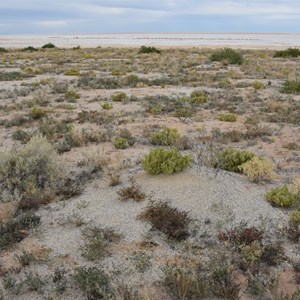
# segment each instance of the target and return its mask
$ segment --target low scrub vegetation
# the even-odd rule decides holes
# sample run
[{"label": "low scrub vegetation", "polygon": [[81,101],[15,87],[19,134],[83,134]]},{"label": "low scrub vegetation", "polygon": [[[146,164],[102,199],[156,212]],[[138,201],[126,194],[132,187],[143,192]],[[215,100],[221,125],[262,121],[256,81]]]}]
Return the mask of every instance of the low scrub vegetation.
[{"label": "low scrub vegetation", "polygon": [[283,83],[282,90],[280,90],[284,93],[289,94],[300,94],[300,79],[295,79],[297,80],[287,80]]},{"label": "low scrub vegetation", "polygon": [[161,50],[157,49],[157,48],[149,46],[141,46],[139,50],[139,53],[142,54],[156,53],[159,54],[161,53]]},{"label": "low scrub vegetation", "polygon": [[272,189],[268,192],[265,195],[266,200],[272,204],[272,205],[285,208],[290,207],[296,203],[298,195],[292,192],[290,192],[287,185],[283,185],[283,186],[276,187]]},{"label": "low scrub vegetation", "polygon": [[146,221],[150,223],[154,229],[158,230],[164,233],[170,238],[178,240],[182,240],[188,236],[188,226],[191,221],[189,217],[187,212],[181,211],[174,207],[172,207],[166,202],[159,202],[155,203],[152,203],[148,206],[145,209],[140,215],[139,218],[144,221]]},{"label": "low scrub vegetation", "polygon": [[289,48],[285,50],[280,50],[275,52],[274,54],[274,58],[278,58],[279,57],[283,58],[292,57],[296,57],[300,56],[300,50],[296,48]]},{"label": "low scrub vegetation", "polygon": [[180,135],[177,130],[178,129],[167,128],[163,130],[153,134],[151,137],[151,142],[153,145],[164,146],[172,146],[176,145],[179,141],[180,139]]},{"label": "low scrub vegetation", "polygon": [[52,145],[46,141],[44,137],[35,136],[23,147],[16,151],[9,151],[1,154],[0,163],[0,183],[2,199],[19,199],[24,195],[33,196],[38,194],[54,192],[60,185],[65,173],[59,158]]},{"label": "low scrub vegetation", "polygon": [[237,116],[236,114],[228,113],[224,114],[226,113],[218,115],[218,120],[226,122],[236,122],[237,120]]},{"label": "low scrub vegetation", "polygon": [[157,175],[163,173],[168,174],[180,172],[184,169],[191,163],[192,159],[191,155],[181,155],[177,149],[175,148],[170,149],[170,150],[160,147],[150,151],[150,153],[143,158],[142,163],[144,170],[148,173],[153,175]]},{"label": "low scrub vegetation", "polygon": [[210,60],[213,61],[217,61],[222,62],[226,64],[236,64],[241,65],[243,61],[243,58],[241,54],[234,50],[230,48],[223,48],[225,49],[217,50],[211,55]]}]

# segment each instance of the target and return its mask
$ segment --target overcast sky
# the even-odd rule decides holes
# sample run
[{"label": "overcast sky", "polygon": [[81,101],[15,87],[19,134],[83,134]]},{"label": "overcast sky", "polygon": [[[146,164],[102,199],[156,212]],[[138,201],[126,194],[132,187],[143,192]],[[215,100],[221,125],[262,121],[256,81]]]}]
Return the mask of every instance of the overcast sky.
[{"label": "overcast sky", "polygon": [[300,32],[300,0],[188,0],[55,0],[0,0],[0,34],[47,33],[80,33],[115,32]]}]

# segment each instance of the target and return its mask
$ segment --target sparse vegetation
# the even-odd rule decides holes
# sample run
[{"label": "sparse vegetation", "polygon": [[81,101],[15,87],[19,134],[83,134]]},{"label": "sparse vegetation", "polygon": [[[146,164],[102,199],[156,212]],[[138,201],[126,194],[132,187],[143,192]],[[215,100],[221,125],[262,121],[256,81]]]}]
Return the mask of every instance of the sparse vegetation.
[{"label": "sparse vegetation", "polygon": [[237,115],[235,114],[228,113],[226,114],[220,114],[218,117],[218,118],[220,121],[229,122],[236,122],[237,120]]},{"label": "sparse vegetation", "polygon": [[180,135],[177,130],[178,129],[167,128],[163,130],[153,134],[151,137],[151,142],[153,145],[164,146],[172,146],[176,145],[179,141],[180,139]]},{"label": "sparse vegetation", "polygon": [[139,53],[142,54],[156,53],[159,54],[161,53],[161,50],[157,49],[157,48],[149,46],[141,46],[139,50]]}]

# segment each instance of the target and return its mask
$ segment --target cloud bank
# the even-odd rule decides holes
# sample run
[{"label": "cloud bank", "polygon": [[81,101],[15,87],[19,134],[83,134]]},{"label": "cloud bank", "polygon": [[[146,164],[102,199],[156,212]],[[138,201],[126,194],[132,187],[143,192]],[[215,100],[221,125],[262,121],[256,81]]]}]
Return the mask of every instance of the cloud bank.
[{"label": "cloud bank", "polygon": [[133,0],[53,0],[46,2],[39,0],[13,0],[0,2],[0,34],[37,33],[124,32],[227,32],[245,31],[250,32],[299,32],[300,18],[300,0],[253,0],[249,1],[241,0],[218,0],[214,1],[200,0],[155,0],[149,1]]}]

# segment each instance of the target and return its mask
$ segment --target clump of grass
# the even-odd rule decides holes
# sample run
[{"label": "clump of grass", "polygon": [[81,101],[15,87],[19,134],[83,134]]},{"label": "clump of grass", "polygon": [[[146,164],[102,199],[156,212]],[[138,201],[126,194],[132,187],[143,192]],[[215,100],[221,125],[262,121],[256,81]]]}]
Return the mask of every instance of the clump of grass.
[{"label": "clump of grass", "polygon": [[300,50],[296,48],[289,48],[285,50],[279,50],[275,52],[273,57],[276,58],[280,57],[284,58],[291,57],[296,57],[300,56]]},{"label": "clump of grass", "polygon": [[121,92],[119,93],[118,93],[114,95],[113,94],[112,100],[116,102],[123,102],[127,100],[128,98],[126,94],[127,93]]},{"label": "clump of grass", "polygon": [[196,90],[192,92],[191,91],[190,98],[189,102],[193,104],[202,104],[207,102],[208,98],[207,93],[203,91],[200,91]]},{"label": "clump of grass", "polygon": [[300,225],[300,210],[298,209],[299,210],[295,210],[290,213],[289,220],[292,224],[296,225]]},{"label": "clump of grass", "polygon": [[109,277],[103,270],[96,267],[80,267],[75,269],[75,273],[73,276],[74,280],[79,287],[83,292],[86,298],[90,300],[104,299],[108,299],[111,295],[112,290]]},{"label": "clump of grass", "polygon": [[225,114],[219,114],[218,116],[218,120],[226,122],[236,122],[237,120],[237,115],[232,113],[225,113],[227,114],[223,113]]},{"label": "clump of grass", "polygon": [[192,159],[191,155],[184,156],[180,154],[178,150],[175,148],[170,149],[170,150],[160,147],[150,151],[150,153],[144,157],[142,161],[142,165],[145,171],[153,175],[157,175],[161,173],[171,174],[172,173],[177,173],[181,171],[187,167],[191,163]]},{"label": "clump of grass", "polygon": [[297,79],[293,80],[286,80],[283,84],[281,91],[282,93],[291,94],[300,94],[300,79]]},{"label": "clump of grass", "polygon": [[73,69],[69,69],[64,71],[64,75],[69,76],[79,76],[80,74],[80,70],[75,68],[71,68]]},{"label": "clump of grass", "polygon": [[114,139],[113,142],[114,145],[116,149],[125,149],[129,147],[129,144],[127,139],[122,137],[118,137]]},{"label": "clump of grass", "polygon": [[243,58],[241,54],[234,50],[230,48],[223,48],[225,49],[217,50],[211,55],[210,60],[213,61],[217,61],[222,62],[226,64],[236,64],[241,65],[243,61]]},{"label": "clump of grass", "polygon": [[264,84],[260,81],[256,81],[258,80],[254,81],[252,84],[252,87],[256,90],[260,90],[265,88]]},{"label": "clump of grass", "polygon": [[152,203],[148,206],[145,209],[139,216],[140,220],[146,221],[150,223],[154,229],[158,230],[164,233],[170,238],[177,240],[185,239],[188,235],[188,227],[191,220],[187,212],[181,211],[174,207],[172,207],[166,202],[158,202],[156,203]]},{"label": "clump of grass", "polygon": [[145,198],[145,194],[141,191],[141,187],[137,184],[135,180],[132,178],[130,181],[130,185],[127,187],[122,188],[122,189],[117,192],[120,197],[121,200],[123,201],[131,199],[138,202],[144,200]]},{"label": "clump of grass", "polygon": [[47,115],[48,111],[48,110],[41,107],[37,105],[34,105],[31,110],[30,114],[33,119],[40,119],[46,115]]},{"label": "clump of grass", "polygon": [[30,213],[29,214],[25,213],[24,213],[2,224],[0,224],[0,251],[7,249],[7,248],[13,244],[17,243],[24,239],[29,234],[29,230],[34,227],[38,225],[40,221],[40,217]]},{"label": "clump of grass", "polygon": [[155,53],[160,54],[161,52],[162,51],[154,47],[146,46],[142,45],[144,46],[141,46],[139,50],[139,54],[144,54]]},{"label": "clump of grass", "polygon": [[111,103],[105,102],[101,104],[101,107],[106,110],[109,110],[113,108],[113,105]]},{"label": "clump of grass", "polygon": [[176,145],[179,141],[180,139],[180,135],[177,130],[178,129],[167,128],[163,130],[155,133],[152,135],[150,139],[152,144],[154,145],[165,146],[172,146]]},{"label": "clump of grass", "polygon": [[83,257],[90,261],[95,261],[99,260],[103,258],[109,254],[109,247],[111,243],[116,243],[121,239],[121,235],[117,233],[112,229],[108,228],[88,227],[83,230],[83,234],[85,239],[85,243],[81,249]]},{"label": "clump of grass", "polygon": [[10,199],[12,198],[16,199],[22,195],[35,195],[56,190],[60,185],[61,181],[65,175],[64,168],[61,163],[59,158],[53,147],[45,138],[38,136],[34,136],[30,140],[24,147],[16,151],[10,151],[2,153],[0,157],[0,186],[2,193],[2,197]]},{"label": "clump of grass", "polygon": [[49,42],[49,43],[43,45],[42,48],[43,49],[49,49],[56,48],[56,47],[53,43]]},{"label": "clump of grass", "polygon": [[64,95],[65,99],[66,99],[70,102],[74,102],[76,100],[80,98],[80,94],[74,90],[73,90],[70,89],[66,91]]},{"label": "clump of grass", "polygon": [[275,206],[282,207],[286,208],[291,206],[294,205],[297,200],[297,194],[290,192],[287,185],[282,185],[284,186],[275,187],[265,194],[265,199],[273,205]]}]

